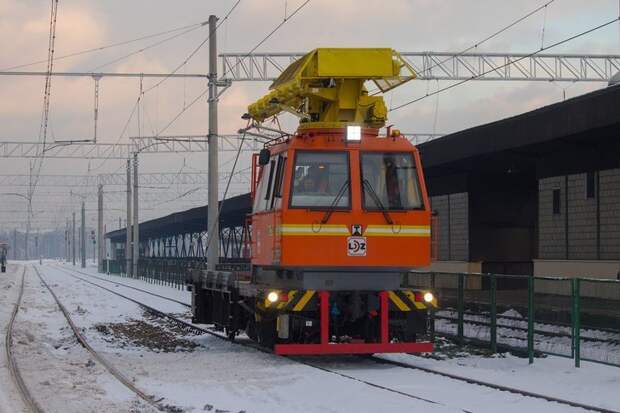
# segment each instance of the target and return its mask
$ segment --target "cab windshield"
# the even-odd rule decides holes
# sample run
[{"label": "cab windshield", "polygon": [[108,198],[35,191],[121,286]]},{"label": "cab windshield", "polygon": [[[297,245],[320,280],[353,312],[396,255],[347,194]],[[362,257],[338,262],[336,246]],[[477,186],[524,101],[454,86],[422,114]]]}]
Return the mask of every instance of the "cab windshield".
[{"label": "cab windshield", "polygon": [[362,153],[361,158],[363,201],[365,210],[400,210],[421,209],[423,206],[415,163],[411,153]]},{"label": "cab windshield", "polygon": [[298,151],[295,160],[293,189],[290,206],[296,208],[349,208],[350,204],[349,188],[347,184],[349,180],[349,165],[347,152],[320,152]]}]

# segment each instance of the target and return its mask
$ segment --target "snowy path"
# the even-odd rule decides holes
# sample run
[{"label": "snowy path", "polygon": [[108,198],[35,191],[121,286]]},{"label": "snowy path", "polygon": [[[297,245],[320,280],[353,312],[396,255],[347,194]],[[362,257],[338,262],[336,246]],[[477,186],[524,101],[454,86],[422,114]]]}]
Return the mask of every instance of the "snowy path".
[{"label": "snowy path", "polygon": [[[615,393],[613,387],[617,382],[619,370],[605,366],[587,365],[578,372],[570,367],[570,360],[554,358],[537,360],[535,365],[527,367],[527,361],[510,356],[506,358],[481,358],[469,356],[462,359],[443,361],[427,360],[405,354],[389,356],[411,364],[426,365],[439,370],[443,369],[449,372],[537,392],[613,409],[619,405],[613,397]],[[520,411],[525,406],[534,411],[579,411],[573,409],[542,401],[459,382],[421,372],[391,366],[379,365],[370,361],[339,359],[311,360],[309,362],[370,382],[431,399],[455,408],[476,411],[497,411],[499,406],[506,411]],[[167,296],[177,300],[183,292],[175,289],[150,284],[140,281],[113,276],[97,275]],[[149,295],[117,285],[120,292],[137,300],[141,300]],[[160,300],[160,305],[171,305],[164,300],[151,297],[149,304],[159,308],[155,300]],[[109,288],[112,284],[91,278],[90,281],[100,283]],[[592,387],[593,392],[577,390]],[[594,367],[596,371],[589,373],[586,369]],[[557,380],[555,372],[562,375],[561,380]],[[595,373],[599,378],[594,380],[591,373]],[[552,365],[556,370],[549,370]],[[260,358],[266,355],[255,355]]]}]

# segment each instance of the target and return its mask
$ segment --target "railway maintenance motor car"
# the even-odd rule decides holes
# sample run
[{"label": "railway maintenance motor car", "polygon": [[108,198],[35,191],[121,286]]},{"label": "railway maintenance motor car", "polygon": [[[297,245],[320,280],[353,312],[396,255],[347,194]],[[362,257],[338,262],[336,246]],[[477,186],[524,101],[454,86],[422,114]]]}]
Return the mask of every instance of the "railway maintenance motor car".
[{"label": "railway maintenance motor car", "polygon": [[[367,84],[372,84],[380,92],[385,92],[415,78],[415,70],[393,49],[343,49],[322,48],[314,50],[289,66],[273,83],[268,94],[248,107],[249,126],[239,132],[268,138],[267,132],[277,133],[253,159],[252,190],[253,207],[247,223],[251,230],[251,245],[248,265],[232,267],[220,266],[217,271],[194,269],[188,279],[192,293],[194,322],[214,324],[225,331],[231,339],[244,330],[251,339],[279,354],[355,354],[393,352],[431,352],[433,343],[425,340],[430,308],[438,305],[431,291],[413,290],[402,286],[409,271],[430,265],[431,253],[430,228],[431,212],[418,151],[397,129],[388,126],[386,134],[379,134],[387,119],[387,109],[382,97],[368,91]],[[291,113],[300,119],[297,131],[291,136],[263,123],[283,112]]]}]

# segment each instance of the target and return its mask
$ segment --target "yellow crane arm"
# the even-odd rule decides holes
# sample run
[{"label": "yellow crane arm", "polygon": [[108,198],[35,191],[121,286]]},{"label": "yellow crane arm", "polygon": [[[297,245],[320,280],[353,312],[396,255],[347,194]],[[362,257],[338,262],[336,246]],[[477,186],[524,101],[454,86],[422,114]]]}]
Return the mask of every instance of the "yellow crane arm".
[{"label": "yellow crane arm", "polygon": [[416,77],[415,71],[402,57],[398,52],[388,48],[319,48],[312,51],[286,68],[270,87],[271,92],[248,107],[248,113],[251,118],[259,122],[283,112],[289,112],[301,117],[301,127],[341,127],[348,124],[355,124],[367,127],[378,128],[384,126],[387,116],[387,108],[381,96],[369,96],[364,84],[368,81],[374,82],[381,92],[386,92]]}]

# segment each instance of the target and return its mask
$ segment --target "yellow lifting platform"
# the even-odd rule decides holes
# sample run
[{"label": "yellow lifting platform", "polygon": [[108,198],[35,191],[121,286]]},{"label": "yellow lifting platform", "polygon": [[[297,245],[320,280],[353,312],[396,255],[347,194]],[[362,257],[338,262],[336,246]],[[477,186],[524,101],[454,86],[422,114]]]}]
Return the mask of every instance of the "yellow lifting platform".
[{"label": "yellow lifting platform", "polygon": [[387,109],[382,96],[370,96],[364,82],[372,81],[381,92],[386,92],[416,77],[415,71],[402,57],[399,53],[389,48],[317,48],[290,65],[273,83],[270,87],[271,92],[248,107],[248,115],[259,123],[282,112],[288,112],[300,117],[300,128],[335,128],[347,125],[358,125],[371,128],[379,128],[384,126],[387,118]]}]

